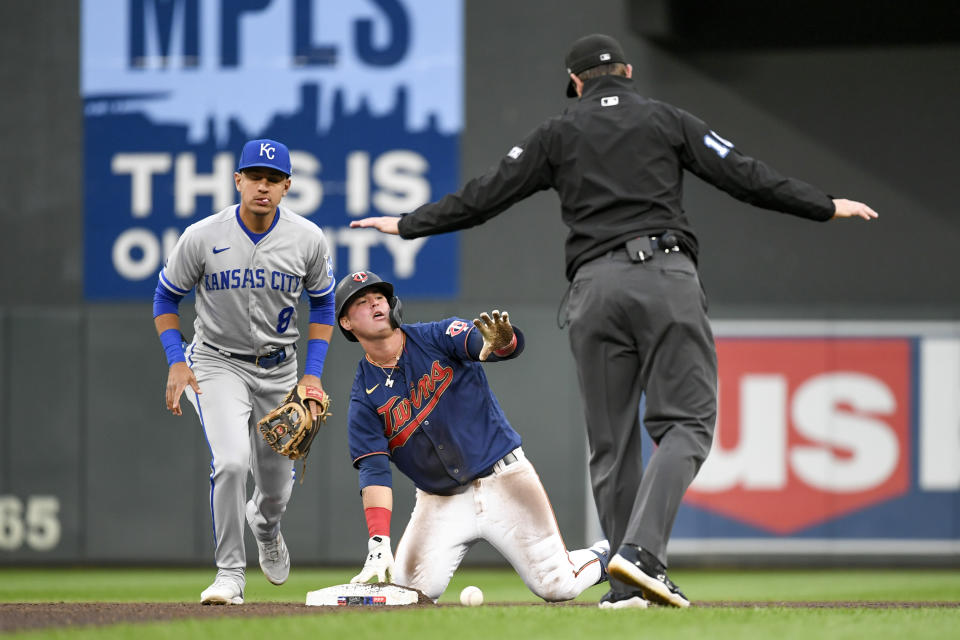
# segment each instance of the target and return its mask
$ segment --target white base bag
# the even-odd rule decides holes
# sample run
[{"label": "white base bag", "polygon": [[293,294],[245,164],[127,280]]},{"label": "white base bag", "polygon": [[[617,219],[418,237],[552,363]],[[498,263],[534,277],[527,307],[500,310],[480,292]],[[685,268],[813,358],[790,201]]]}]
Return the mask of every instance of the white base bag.
[{"label": "white base bag", "polygon": [[308,592],[306,598],[306,606],[398,606],[418,604],[419,595],[417,591],[392,584],[384,583],[371,584],[367,583],[337,585],[313,591]]}]

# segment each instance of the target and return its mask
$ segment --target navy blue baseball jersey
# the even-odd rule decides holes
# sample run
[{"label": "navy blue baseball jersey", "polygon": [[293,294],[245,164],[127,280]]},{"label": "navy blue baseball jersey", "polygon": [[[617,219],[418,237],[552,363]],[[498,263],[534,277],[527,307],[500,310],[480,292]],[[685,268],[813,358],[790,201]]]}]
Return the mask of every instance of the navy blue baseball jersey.
[{"label": "navy blue baseball jersey", "polygon": [[[410,478],[418,488],[433,494],[448,495],[475,479],[486,475],[495,463],[521,444],[521,437],[510,425],[489,386],[481,364],[474,358],[482,341],[472,322],[459,318],[450,318],[436,322],[401,326],[405,342],[396,368],[381,368],[365,356],[359,363],[351,394],[348,416],[348,442],[354,466],[372,462],[374,456],[387,455],[401,472]],[[510,358],[520,354],[523,346],[523,335],[515,328],[518,346]],[[361,473],[361,487],[381,482],[365,482]],[[492,355],[487,362],[499,359]]]}]

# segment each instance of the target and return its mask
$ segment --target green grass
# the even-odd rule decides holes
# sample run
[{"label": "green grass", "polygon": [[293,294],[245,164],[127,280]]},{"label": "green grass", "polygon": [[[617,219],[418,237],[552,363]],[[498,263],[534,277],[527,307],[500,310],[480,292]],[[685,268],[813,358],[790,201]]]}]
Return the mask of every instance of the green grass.
[{"label": "green grass", "polygon": [[237,618],[212,621],[184,621],[166,624],[116,625],[108,628],[60,630],[11,634],[10,638],[69,638],[73,640],[135,638],[141,640],[195,638],[207,640],[237,640],[241,638],[280,638],[284,640],[336,638],[355,640],[393,640],[403,638],[422,640],[489,640],[493,638],[532,640],[650,638],[703,640],[716,638],[796,640],[837,639],[899,639],[922,640],[954,637],[960,617],[955,610],[930,609],[916,610],[794,610],[780,609],[734,610],[728,609],[611,611],[595,609],[493,607],[474,609],[455,608],[423,611],[352,612],[336,615],[272,618]]},{"label": "green grass", "polygon": [[[960,572],[953,570],[848,570],[830,569],[826,570],[671,570],[671,576],[691,599],[710,601],[748,601],[899,600],[960,601]],[[199,593],[213,580],[214,569],[0,568],[0,602],[73,602],[124,601],[171,602],[199,600]],[[307,591],[348,582],[356,568],[332,569],[293,569],[287,583],[279,587],[269,584],[254,566],[249,572],[245,596],[248,601],[273,601],[302,602]],[[457,572],[440,603],[457,603],[460,589],[474,583],[483,590],[486,602],[540,602],[513,571],[506,569],[466,569]],[[586,591],[578,600],[597,601],[607,588],[599,586]]]},{"label": "green grass", "polygon": [[[572,640],[584,637],[625,638],[736,638],[740,639],[893,638],[913,640],[954,637],[960,627],[960,609],[874,609],[706,608],[611,611],[594,608],[495,606],[499,603],[538,602],[511,570],[466,568],[457,573],[440,603],[456,603],[460,589],[471,583],[483,589],[488,606],[473,609],[456,607],[420,610],[344,611],[329,615],[298,617],[191,620],[82,629],[57,629],[9,634],[9,638],[134,638],[144,640],[164,638],[201,638],[205,640],[280,637],[285,640],[347,637],[351,640],[415,638],[419,640],[489,640],[493,638]],[[783,571],[675,570],[670,574],[694,601],[731,601],[922,600],[960,602],[960,572],[944,570],[861,570]],[[195,601],[214,576],[211,569],[40,569],[0,568],[0,602]],[[307,591],[348,581],[354,569],[294,569],[287,584],[275,588],[252,567],[245,595],[249,602],[270,601],[302,602]],[[601,586],[586,591],[578,600],[595,602],[606,590]]]}]

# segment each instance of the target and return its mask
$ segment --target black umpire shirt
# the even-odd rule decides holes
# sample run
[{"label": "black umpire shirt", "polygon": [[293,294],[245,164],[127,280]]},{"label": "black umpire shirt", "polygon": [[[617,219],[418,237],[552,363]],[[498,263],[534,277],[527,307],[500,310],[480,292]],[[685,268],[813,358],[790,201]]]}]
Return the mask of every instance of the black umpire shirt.
[{"label": "black umpire shirt", "polygon": [[684,168],[740,200],[769,209],[821,221],[830,220],[836,208],[829,196],[810,184],[784,176],[762,162],[742,154],[699,119],[681,109],[640,95],[629,78],[608,75],[586,81],[581,99],[555,117],[548,119],[516,146],[491,171],[466,183],[460,191],[421,207],[399,220],[399,234],[406,239],[467,228],[481,224],[537,191],[554,188],[560,196],[563,222],[571,229],[566,241],[566,277],[571,280],[581,264],[640,235],[658,235],[670,229],[679,235],[682,247],[696,259],[698,247],[696,237],[682,207],[682,184]]}]

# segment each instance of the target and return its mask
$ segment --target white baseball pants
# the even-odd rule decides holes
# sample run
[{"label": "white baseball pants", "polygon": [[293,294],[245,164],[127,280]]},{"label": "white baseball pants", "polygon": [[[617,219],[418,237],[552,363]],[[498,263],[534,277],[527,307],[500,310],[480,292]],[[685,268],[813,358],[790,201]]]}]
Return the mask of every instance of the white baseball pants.
[{"label": "white baseball pants", "polygon": [[441,596],[469,548],[479,540],[486,540],[508,560],[532,592],[547,601],[571,600],[600,579],[601,567],[598,557],[588,549],[568,551],[562,538],[548,497],[533,466],[518,447],[514,452],[520,460],[507,466],[499,461],[491,474],[470,483],[458,494],[447,496],[434,495],[418,489],[414,511],[397,548],[394,583],[418,589],[435,601]]}]

